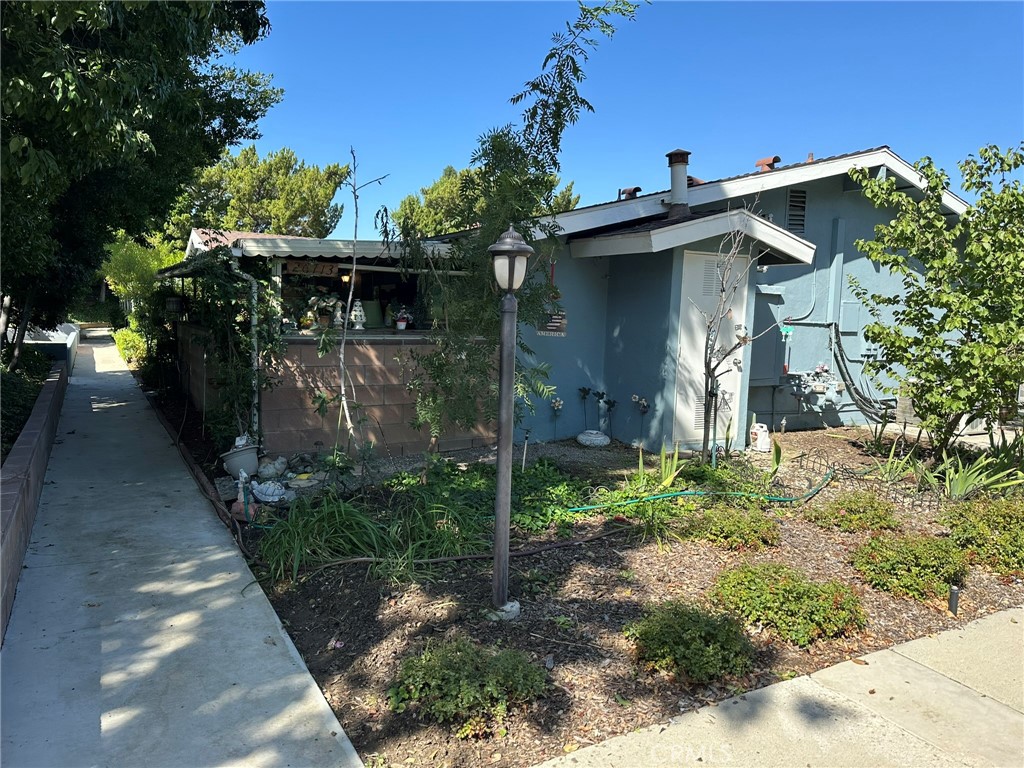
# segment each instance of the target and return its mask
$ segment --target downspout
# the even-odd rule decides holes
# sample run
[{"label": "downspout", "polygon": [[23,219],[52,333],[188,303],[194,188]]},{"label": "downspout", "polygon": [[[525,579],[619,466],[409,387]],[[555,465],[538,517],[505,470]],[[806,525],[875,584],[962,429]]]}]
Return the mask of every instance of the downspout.
[{"label": "downspout", "polygon": [[258,310],[258,282],[255,277],[241,270],[236,259],[229,263],[230,270],[235,274],[249,283],[251,300],[250,323],[250,330],[252,345],[252,358],[253,384],[251,418],[251,426],[253,435],[258,441],[259,431],[259,403],[258,399],[259,387],[259,353],[257,333],[258,322],[257,318]]}]

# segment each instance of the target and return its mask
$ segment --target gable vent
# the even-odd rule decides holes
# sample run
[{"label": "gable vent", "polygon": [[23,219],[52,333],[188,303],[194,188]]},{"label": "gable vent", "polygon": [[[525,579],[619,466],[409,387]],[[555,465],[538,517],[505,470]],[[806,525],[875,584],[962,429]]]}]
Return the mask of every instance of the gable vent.
[{"label": "gable vent", "polygon": [[787,210],[786,229],[795,234],[801,235],[805,233],[805,227],[807,194],[806,190],[788,189]]}]

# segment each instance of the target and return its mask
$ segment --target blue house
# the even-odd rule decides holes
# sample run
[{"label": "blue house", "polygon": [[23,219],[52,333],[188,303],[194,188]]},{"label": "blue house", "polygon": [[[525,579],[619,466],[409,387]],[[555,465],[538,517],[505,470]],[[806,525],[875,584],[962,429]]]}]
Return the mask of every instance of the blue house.
[{"label": "blue house", "polygon": [[[876,209],[849,176],[851,167],[868,167],[873,175],[894,177],[911,194],[924,183],[913,167],[885,146],[781,167],[778,156],[759,161],[757,172],[706,182],[689,175],[690,153],[680,150],[668,153],[670,189],[641,196],[637,188],[622,190],[619,200],[559,214],[561,252],[554,275],[565,313],[543,329],[522,331],[537,360],[548,363],[564,407],[557,415],[544,403],[522,425],[535,441],[568,437],[584,429],[584,403],[576,396],[580,386],[602,391],[618,405],[610,414],[601,408],[602,428],[618,439],[655,449],[663,444],[699,447],[705,426],[703,354],[707,325],[702,314],[718,303],[722,257],[731,249],[739,249],[736,274],[741,275],[722,336],[731,348],[729,333],[753,340],[729,354],[721,369],[717,431],[720,444],[729,429],[740,446],[752,422],[763,422],[771,430],[862,424],[875,419],[890,405],[863,374],[863,363],[877,353],[862,337],[868,318],[848,281],[853,276],[870,292],[899,291],[899,281],[869,261],[855,248],[855,240],[873,238],[875,225],[892,219],[892,212]],[[948,217],[963,214],[967,203],[947,192],[943,200]],[[592,398],[585,403],[591,428],[598,414]],[[633,395],[648,401],[649,412],[642,415]]]}]

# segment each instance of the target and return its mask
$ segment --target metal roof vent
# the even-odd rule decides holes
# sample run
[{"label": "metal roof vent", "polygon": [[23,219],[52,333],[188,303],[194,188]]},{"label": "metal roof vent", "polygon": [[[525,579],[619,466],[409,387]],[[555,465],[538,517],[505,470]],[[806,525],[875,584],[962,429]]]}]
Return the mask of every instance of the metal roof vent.
[{"label": "metal roof vent", "polygon": [[618,200],[629,200],[636,199],[638,193],[642,191],[642,187],[637,186],[618,189]]},{"label": "metal roof vent", "polygon": [[778,156],[769,156],[756,161],[755,166],[762,172],[774,170],[776,165],[781,162],[781,158]]}]

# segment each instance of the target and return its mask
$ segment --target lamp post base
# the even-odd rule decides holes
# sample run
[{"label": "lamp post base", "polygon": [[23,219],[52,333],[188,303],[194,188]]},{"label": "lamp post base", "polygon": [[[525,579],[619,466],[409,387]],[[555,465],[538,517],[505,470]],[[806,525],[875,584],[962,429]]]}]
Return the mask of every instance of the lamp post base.
[{"label": "lamp post base", "polygon": [[509,621],[517,619],[521,614],[521,607],[518,601],[512,600],[497,608],[488,611],[486,615],[487,619],[491,621]]}]

